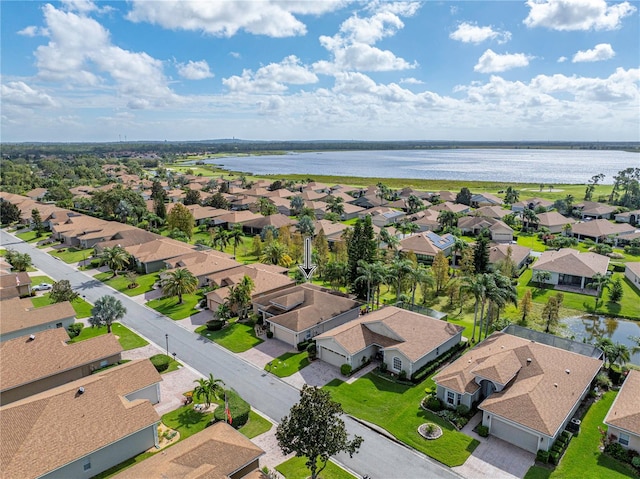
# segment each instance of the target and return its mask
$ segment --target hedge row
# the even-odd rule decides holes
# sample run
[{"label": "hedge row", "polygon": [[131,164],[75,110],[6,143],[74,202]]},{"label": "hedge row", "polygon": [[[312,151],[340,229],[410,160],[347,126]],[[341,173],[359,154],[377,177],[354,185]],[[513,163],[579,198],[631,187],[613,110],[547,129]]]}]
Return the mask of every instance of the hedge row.
[{"label": "hedge row", "polygon": [[444,363],[449,360],[460,351],[466,347],[467,343],[461,342],[442,355],[434,360],[429,362],[422,367],[411,376],[411,381],[415,383],[420,383],[430,375]]},{"label": "hedge row", "polygon": [[[246,424],[249,419],[249,415],[251,408],[249,404],[245,401],[233,390],[226,390],[226,396],[232,420],[232,426],[237,429]],[[221,421],[227,421],[227,418],[224,406],[218,406],[214,412],[214,419],[216,422]]]},{"label": "hedge row", "polygon": [[150,360],[158,372],[162,372],[168,369],[170,361],[170,357],[164,354],[158,354],[151,357]]}]

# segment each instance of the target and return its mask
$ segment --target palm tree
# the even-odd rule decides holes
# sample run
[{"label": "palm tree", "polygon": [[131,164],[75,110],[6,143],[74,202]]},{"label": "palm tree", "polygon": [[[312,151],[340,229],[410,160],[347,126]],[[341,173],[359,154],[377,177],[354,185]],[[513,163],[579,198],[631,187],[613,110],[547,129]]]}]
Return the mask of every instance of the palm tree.
[{"label": "palm tree", "polygon": [[290,201],[290,209],[293,214],[293,215],[297,216],[301,211],[304,206],[304,200],[301,195],[297,195],[293,197],[292,197]]},{"label": "palm tree", "polygon": [[457,237],[456,236],[455,241],[452,250],[452,266],[454,269],[456,265],[456,261],[457,253],[460,252],[460,253],[465,249],[469,247],[469,246],[465,241]]},{"label": "palm tree", "polygon": [[523,229],[527,229],[531,228],[531,225],[536,225],[539,223],[539,219],[534,210],[526,208],[521,212],[521,217],[523,224]]},{"label": "palm tree", "polygon": [[391,234],[387,228],[381,228],[379,235],[379,241],[386,244],[387,250],[394,252],[394,255],[397,255],[399,240],[396,236]]},{"label": "palm tree", "polygon": [[253,281],[248,275],[244,275],[242,280],[234,288],[229,290],[229,303],[237,308],[239,317],[241,319],[245,318],[247,314],[247,307],[251,304],[252,292],[255,286]]},{"label": "palm tree", "polygon": [[371,301],[370,301],[372,285],[376,275],[374,263],[368,263],[363,260],[359,260],[358,263],[357,270],[358,276],[355,281],[357,283],[366,283],[367,287],[367,309],[372,309]]},{"label": "palm tree", "polygon": [[277,241],[273,241],[269,244],[263,249],[262,255],[260,260],[264,263],[277,265],[281,263],[283,258],[287,253],[286,247]]},{"label": "palm tree", "polygon": [[110,295],[106,295],[98,299],[91,311],[92,315],[89,319],[90,325],[98,327],[106,325],[107,327],[107,333],[111,333],[111,326],[113,322],[123,318],[127,311],[120,300],[115,297]]},{"label": "palm tree", "polygon": [[634,336],[629,336],[629,339],[635,343],[636,343],[632,348],[632,354],[636,354],[636,353],[640,352],[640,337]]},{"label": "palm tree", "polygon": [[475,342],[475,336],[479,306],[483,300],[486,290],[486,285],[481,279],[483,275],[467,276],[463,280],[463,284],[461,288],[471,293],[475,297],[474,314],[474,318],[473,325],[471,343]]},{"label": "palm tree", "polygon": [[220,251],[223,251],[225,247],[229,244],[230,234],[227,230],[219,226],[217,226],[209,230],[212,245],[214,248],[219,247]]},{"label": "palm tree", "polygon": [[[411,289],[411,304],[413,308],[415,305],[415,294],[419,283],[423,289],[427,287],[427,286],[432,287],[435,285],[435,280],[432,275],[430,269],[419,263],[418,266],[412,269],[408,274],[410,279]],[[423,296],[425,295],[425,291],[423,290]]]},{"label": "palm tree", "polygon": [[416,232],[420,230],[419,226],[415,223],[410,221],[402,221],[396,225],[396,229],[402,233],[404,238],[407,234],[411,234]]},{"label": "palm tree", "polygon": [[201,378],[194,381],[199,384],[193,389],[193,396],[203,399],[207,408],[211,405],[213,399],[220,399],[220,394],[223,390],[222,385],[226,384],[220,379],[215,379],[213,375],[210,373],[208,379]]},{"label": "palm tree", "polygon": [[612,355],[612,364],[618,364],[621,366],[623,366],[630,361],[631,353],[629,349],[626,345],[620,343],[616,343],[613,348]]},{"label": "palm tree", "polygon": [[236,253],[236,248],[242,244],[242,235],[243,237],[242,227],[240,224],[236,224],[227,234],[227,236],[233,246],[233,255],[235,259]]},{"label": "palm tree", "polygon": [[410,195],[407,201],[407,205],[408,211],[410,214],[414,213],[418,211],[424,207],[424,204],[422,200],[417,196],[412,194],[413,195]]},{"label": "palm tree", "polygon": [[194,293],[198,287],[198,280],[187,268],[179,268],[163,274],[161,281],[161,287],[164,295],[169,296],[178,296],[178,304],[183,304],[183,295]]},{"label": "palm tree", "polygon": [[397,258],[391,264],[390,274],[397,280],[396,287],[396,301],[400,301],[400,296],[402,292],[402,281],[406,275],[410,273],[413,270],[414,266],[413,262],[407,259]]},{"label": "palm tree", "polygon": [[458,216],[457,214],[451,211],[447,210],[442,210],[438,215],[437,220],[441,227],[443,229],[447,227],[452,227],[456,226],[457,222]]},{"label": "palm tree", "polygon": [[315,230],[315,226],[312,218],[308,216],[303,216],[299,221],[296,227],[300,233],[304,236],[314,236]]},{"label": "palm tree", "polygon": [[344,213],[344,201],[342,197],[329,196],[327,199],[328,209],[329,211],[338,215],[341,217]]},{"label": "palm tree", "polygon": [[596,273],[592,278],[590,283],[589,283],[588,287],[596,290],[596,296],[594,312],[597,310],[602,293],[604,289],[608,289],[610,282],[610,278],[607,276],[600,273]]},{"label": "palm tree", "polygon": [[487,294],[489,301],[489,308],[488,315],[485,326],[485,339],[488,335],[489,327],[493,313],[494,308],[497,308],[498,312],[509,302],[513,304],[517,304],[517,292],[515,287],[512,283],[510,278],[498,272],[491,273],[493,281],[494,287],[488,290]]},{"label": "palm tree", "polygon": [[130,256],[123,247],[117,246],[112,247],[105,247],[102,252],[100,256],[100,260],[102,264],[106,264],[110,269],[113,273],[113,277],[117,276],[119,270],[121,270],[125,265],[129,264],[130,260]]},{"label": "palm tree", "polygon": [[607,337],[598,337],[594,345],[603,352],[605,361],[605,366],[610,370],[612,364],[618,353],[615,350],[615,345],[611,339]]}]

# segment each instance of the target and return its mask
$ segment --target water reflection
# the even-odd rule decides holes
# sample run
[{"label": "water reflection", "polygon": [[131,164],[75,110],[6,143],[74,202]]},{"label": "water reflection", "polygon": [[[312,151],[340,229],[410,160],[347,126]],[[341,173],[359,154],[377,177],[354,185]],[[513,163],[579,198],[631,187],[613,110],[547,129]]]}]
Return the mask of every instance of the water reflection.
[{"label": "water reflection", "polygon": [[[616,318],[611,318],[600,316],[593,316],[592,315],[566,318],[561,322],[566,328],[564,335],[572,339],[589,343],[593,343],[598,337],[606,337],[611,339],[615,343],[627,345],[631,350],[636,344],[628,337],[633,336],[640,336],[640,323]],[[640,366],[640,352],[632,355],[630,362]]]}]

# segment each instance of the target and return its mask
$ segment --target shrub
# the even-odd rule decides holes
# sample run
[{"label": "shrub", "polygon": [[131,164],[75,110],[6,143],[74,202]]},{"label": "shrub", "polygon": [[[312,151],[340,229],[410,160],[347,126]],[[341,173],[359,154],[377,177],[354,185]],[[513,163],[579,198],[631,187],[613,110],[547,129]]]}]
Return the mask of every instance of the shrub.
[{"label": "shrub", "polygon": [[558,465],[560,458],[560,453],[558,452],[551,452],[549,455],[549,459],[552,464],[554,465]]},{"label": "shrub", "polygon": [[406,380],[407,374],[405,370],[401,370],[398,376],[400,380]]},{"label": "shrub", "polygon": [[345,376],[349,376],[352,370],[352,366],[348,364],[343,364],[340,369],[342,375]]},{"label": "shrub", "polygon": [[74,323],[69,326],[67,330],[71,338],[77,337],[81,332],[84,327],[84,323]]},{"label": "shrub", "polygon": [[[232,420],[232,426],[237,429],[246,424],[249,418],[249,414],[251,409],[250,405],[245,401],[234,391],[230,390],[226,390],[225,392]],[[220,406],[215,409],[214,414],[214,419],[216,422],[221,421],[226,421],[227,418],[224,406]]]},{"label": "shrub", "polygon": [[214,319],[215,320],[210,320],[206,322],[206,326],[207,330],[212,331],[218,331],[222,329],[226,321],[222,320],[218,320]]},{"label": "shrub", "polygon": [[600,372],[596,377],[595,381],[597,386],[601,388],[606,390],[611,388],[612,384],[612,382],[608,375],[604,372]]},{"label": "shrub", "polygon": [[266,335],[268,339],[269,339],[273,338],[273,334],[274,335],[272,331],[270,330],[268,331],[267,331]]},{"label": "shrub", "polygon": [[616,459],[621,461],[625,461],[627,454],[626,450],[617,442],[612,442],[605,446],[604,452],[609,455]]},{"label": "shrub", "polygon": [[549,459],[549,452],[544,450],[538,450],[536,458],[536,460],[544,464],[548,463]]},{"label": "shrub", "polygon": [[465,405],[461,404],[456,407],[456,411],[458,415],[462,416],[466,416],[469,414],[470,408]]},{"label": "shrub", "polygon": [[624,379],[621,371],[615,368],[611,368],[609,372],[609,377],[614,385],[621,384],[622,380]]},{"label": "shrub", "polygon": [[158,372],[162,372],[168,369],[170,361],[169,355],[162,354],[158,354],[151,357],[150,360]]},{"label": "shrub", "polygon": [[430,375],[439,367],[445,362],[449,360],[460,351],[466,347],[466,343],[460,343],[436,359],[426,364],[411,376],[411,381],[415,383],[422,382],[426,377]]},{"label": "shrub", "polygon": [[380,372],[385,373],[387,371],[388,367],[386,363],[384,362],[383,361],[380,365],[379,370],[380,368]]},{"label": "shrub", "polygon": [[312,343],[310,340],[306,340],[297,344],[297,350],[301,352],[302,351],[306,350],[307,346]]},{"label": "shrub", "polygon": [[315,359],[317,352],[317,348],[315,342],[311,342],[306,348],[306,350],[308,354],[310,359]]},{"label": "shrub", "polygon": [[477,428],[477,433],[482,437],[488,437],[489,433],[489,429],[488,427],[483,425],[479,425]]},{"label": "shrub", "polygon": [[435,412],[441,411],[443,407],[442,403],[441,403],[440,399],[437,398],[432,396],[427,399],[426,403],[426,407],[431,410]]},{"label": "shrub", "polygon": [[632,461],[631,460],[633,466],[637,468],[640,468],[640,456],[637,456],[633,458]]}]

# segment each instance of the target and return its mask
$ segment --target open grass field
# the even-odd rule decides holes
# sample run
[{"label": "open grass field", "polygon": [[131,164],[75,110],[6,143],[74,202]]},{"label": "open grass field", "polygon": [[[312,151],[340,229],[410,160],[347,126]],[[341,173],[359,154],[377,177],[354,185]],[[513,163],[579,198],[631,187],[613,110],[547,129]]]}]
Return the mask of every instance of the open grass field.
[{"label": "open grass field", "polygon": [[136,296],[151,291],[155,283],[158,279],[158,273],[153,273],[137,276],[135,281],[139,285],[135,288],[129,288],[130,281],[123,275],[119,275],[114,277],[112,272],[97,273],[94,278],[105,283],[107,285],[128,296]]},{"label": "open grass field", "polygon": [[[463,464],[480,442],[458,431],[449,423],[421,408],[420,403],[424,396],[425,387],[435,387],[430,377],[418,385],[408,386],[389,381],[370,372],[350,385],[337,378],[323,387],[331,393],[333,400],[338,402],[348,414],[380,426],[404,443],[450,467]],[[425,422],[433,422],[439,425],[444,433],[442,437],[434,441],[425,440],[417,431],[418,427]]]},{"label": "open grass field", "polygon": [[[76,313],[76,318],[80,319],[89,317],[93,314],[91,314],[92,305],[83,299],[78,297],[77,299],[71,302],[71,304],[74,309]],[[35,308],[38,308],[53,304],[49,296],[49,292],[41,296],[31,298],[33,304]]]},{"label": "open grass field", "polygon": [[229,322],[221,331],[208,331],[205,325],[198,327],[195,332],[227,349],[234,353],[238,353],[246,351],[254,347],[264,341],[255,335],[255,330],[252,325]]},{"label": "open grass field", "polygon": [[[146,346],[148,342],[121,324],[119,323],[112,323],[112,334],[116,335],[124,350],[128,350],[135,349],[139,347]],[[101,335],[107,334],[107,326],[101,327],[85,327],[77,337],[71,339],[71,343],[77,342]]]}]

